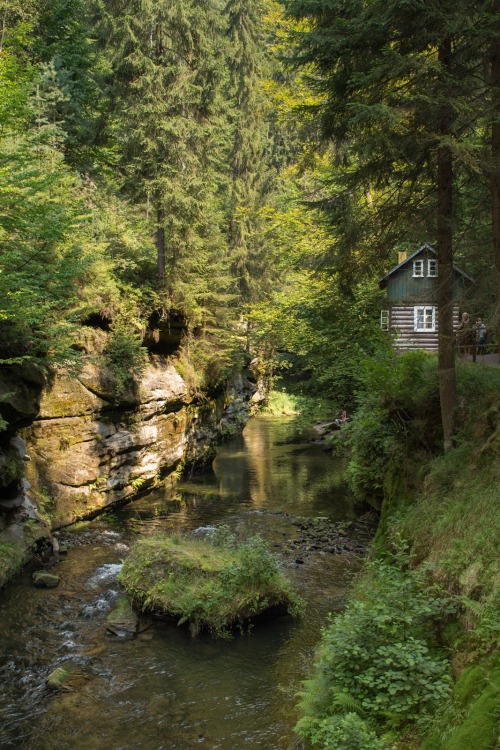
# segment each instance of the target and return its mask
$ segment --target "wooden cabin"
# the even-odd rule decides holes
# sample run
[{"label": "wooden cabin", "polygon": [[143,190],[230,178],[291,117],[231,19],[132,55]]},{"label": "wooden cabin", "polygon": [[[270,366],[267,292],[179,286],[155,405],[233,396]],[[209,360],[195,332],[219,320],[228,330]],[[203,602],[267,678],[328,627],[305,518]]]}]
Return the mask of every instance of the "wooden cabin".
[{"label": "wooden cabin", "polygon": [[[381,311],[381,329],[395,333],[395,347],[400,350],[421,349],[438,351],[438,328],[437,289],[439,282],[439,271],[436,252],[429,244],[425,243],[411,255],[401,254],[398,265],[393,268],[378,282],[381,289],[387,289],[387,308]],[[453,307],[453,323],[455,331],[459,324],[459,306],[467,290],[474,283],[473,279],[454,265]]]}]

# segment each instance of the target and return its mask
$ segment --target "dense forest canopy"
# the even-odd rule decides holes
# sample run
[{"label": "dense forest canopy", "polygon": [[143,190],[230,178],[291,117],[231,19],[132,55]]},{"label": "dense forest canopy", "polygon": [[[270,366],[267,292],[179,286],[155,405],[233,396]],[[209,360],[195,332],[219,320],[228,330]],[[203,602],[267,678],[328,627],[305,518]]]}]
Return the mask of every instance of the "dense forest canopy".
[{"label": "dense forest canopy", "polygon": [[[477,280],[467,302],[469,312],[485,316],[490,333],[498,326],[497,304],[500,248],[499,19],[496,3],[441,2],[436,8],[417,2],[379,2],[236,0],[4,0],[0,14],[0,142],[1,342],[3,363],[36,362],[43,365],[74,358],[82,328],[98,325],[109,331],[108,360],[132,371],[140,366],[145,341],[157,341],[162,322],[181,320],[184,347],[207,384],[220,384],[250,351],[293,364],[306,389],[318,389],[346,406],[354,396],[361,358],[386,349],[391,343],[377,328],[383,299],[375,281],[396,263],[398,250],[413,250],[426,241],[437,247],[440,267],[440,365],[442,373],[453,371],[450,270],[454,259]],[[440,384],[443,409],[451,414],[455,398],[453,374]],[[445,434],[453,431],[453,423],[444,421]]]}]

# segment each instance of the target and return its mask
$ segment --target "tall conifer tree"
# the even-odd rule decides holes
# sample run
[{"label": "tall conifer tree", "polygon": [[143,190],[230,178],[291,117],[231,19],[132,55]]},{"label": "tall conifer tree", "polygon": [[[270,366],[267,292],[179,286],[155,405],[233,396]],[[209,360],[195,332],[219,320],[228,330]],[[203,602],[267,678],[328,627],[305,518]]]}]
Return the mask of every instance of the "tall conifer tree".
[{"label": "tall conifer tree", "polygon": [[[297,62],[310,66],[315,75],[312,79],[322,97],[315,110],[324,138],[333,140],[348,167],[338,170],[335,179],[336,190],[324,204],[337,231],[337,245],[348,257],[365,230],[357,220],[353,197],[370,191],[370,210],[361,212],[363,221],[379,231],[379,246],[390,236],[400,241],[413,239],[404,232],[419,216],[437,240],[440,279],[438,304],[439,318],[439,360],[441,407],[445,449],[451,446],[455,392],[452,317],[453,164],[468,159],[466,135],[472,124],[469,96],[471,56],[467,38],[473,10],[464,3],[448,1],[435,5],[397,0],[346,3],[342,0],[285,0],[285,4],[296,18],[307,20],[310,27],[299,36]],[[377,247],[376,233],[368,240]]]},{"label": "tall conifer tree", "polygon": [[232,127],[231,172],[229,186],[228,230],[232,269],[244,299],[248,301],[256,297],[256,286],[262,283],[263,266],[262,259],[262,234],[259,230],[259,212],[271,187],[272,180],[269,164],[272,151],[272,142],[269,105],[264,89],[263,82],[269,66],[269,57],[266,47],[266,34],[264,15],[269,4],[261,0],[229,0],[227,6],[230,72],[230,96],[233,102]]},{"label": "tall conifer tree", "polygon": [[151,214],[155,227],[157,251],[157,272],[159,288],[165,290],[171,303],[193,305],[185,299],[194,280],[189,273],[196,274],[196,265],[203,248],[218,246],[222,253],[218,192],[222,178],[220,174],[224,151],[224,118],[220,92],[224,69],[222,22],[217,4],[212,0],[118,0],[106,9],[107,3],[101,5],[105,36],[112,46],[117,105],[115,125],[121,145],[121,166],[124,189]]}]

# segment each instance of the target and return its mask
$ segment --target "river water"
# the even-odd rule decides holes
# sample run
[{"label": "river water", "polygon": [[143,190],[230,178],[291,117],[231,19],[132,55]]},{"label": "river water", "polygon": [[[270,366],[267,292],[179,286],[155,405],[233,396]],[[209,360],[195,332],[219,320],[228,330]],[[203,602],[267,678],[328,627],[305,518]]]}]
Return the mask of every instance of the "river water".
[{"label": "river water", "polygon": [[[119,511],[64,535],[71,549],[52,570],[62,577],[58,589],[35,589],[30,582],[30,568],[0,594],[0,749],[9,750],[189,750],[196,746],[208,750],[253,750],[265,748],[288,750],[294,746],[293,726],[296,720],[296,693],[307,671],[328,613],[341,609],[348,586],[361,561],[354,553],[334,554],[321,550],[295,551],[299,519],[321,517],[337,522],[350,522],[358,515],[343,482],[341,464],[305,439],[293,419],[252,418],[241,435],[220,447],[211,473],[195,476],[174,488],[156,491]],[[281,557],[284,570],[294,581],[308,604],[301,620],[284,617],[256,626],[249,633],[226,640],[213,640],[205,634],[193,640],[186,629],[158,621],[141,620],[141,635],[129,641],[105,634],[106,618],[121,590],[116,578],[127,549],[137,536],[164,530],[191,530],[224,522],[240,534],[261,533]],[[67,661],[77,665],[65,689],[56,693],[45,686],[47,675]]]}]

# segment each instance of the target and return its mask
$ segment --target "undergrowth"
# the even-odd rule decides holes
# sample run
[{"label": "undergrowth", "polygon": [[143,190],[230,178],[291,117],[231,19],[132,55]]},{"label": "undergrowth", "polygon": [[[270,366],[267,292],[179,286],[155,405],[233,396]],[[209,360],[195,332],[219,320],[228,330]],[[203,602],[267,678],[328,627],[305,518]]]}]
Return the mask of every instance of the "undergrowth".
[{"label": "undergrowth", "polygon": [[260,410],[261,414],[273,416],[293,416],[297,418],[298,423],[304,426],[310,426],[318,422],[332,420],[336,417],[340,417],[340,413],[333,402],[327,399],[316,396],[306,395],[296,392],[288,385],[282,387],[278,384],[270,393],[265,406]]},{"label": "undergrowth", "polygon": [[[356,497],[382,506],[381,521],[371,558],[344,613],[334,618],[325,628],[314,671],[301,696],[302,717],[296,728],[308,746],[319,750],[390,750],[410,747],[415,750],[493,750],[497,747],[500,707],[497,647],[500,634],[500,572],[498,550],[500,515],[498,505],[500,474],[500,369],[466,363],[457,367],[458,397],[455,447],[442,456],[436,358],[421,351],[399,357],[365,363],[355,419],[342,431],[342,448],[349,444],[349,483]],[[401,556],[402,542],[408,552]]]},{"label": "undergrowth", "polygon": [[[361,750],[368,741],[367,747],[386,747],[385,740],[377,740],[377,734],[383,734],[402,726],[407,722],[431,711],[449,696],[451,688],[450,665],[438,646],[435,624],[440,618],[448,617],[454,606],[443,591],[436,587],[430,592],[425,586],[425,573],[409,569],[410,557],[401,547],[389,560],[381,560],[369,562],[345,612],[334,617],[324,630],[314,673],[301,694],[301,709],[304,715],[297,725],[296,731],[314,747],[324,750],[337,750],[345,745],[350,750]],[[346,714],[350,714],[349,731],[354,723],[360,735],[359,741],[349,740],[345,725]]]}]

